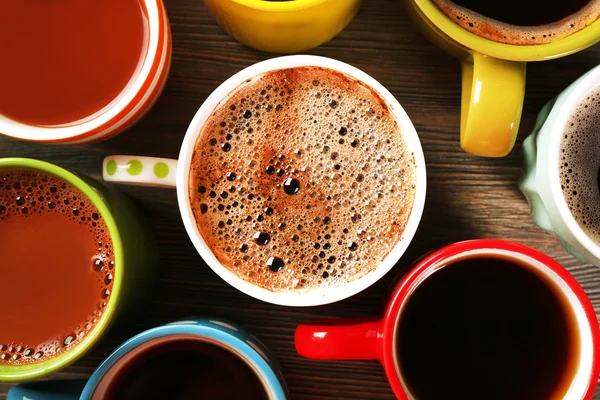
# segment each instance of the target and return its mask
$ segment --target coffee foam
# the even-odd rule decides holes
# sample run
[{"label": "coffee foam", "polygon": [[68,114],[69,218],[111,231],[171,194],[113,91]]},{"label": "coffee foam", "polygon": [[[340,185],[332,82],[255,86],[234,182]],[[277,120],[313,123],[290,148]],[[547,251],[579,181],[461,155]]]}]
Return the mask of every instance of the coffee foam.
[{"label": "coffee foam", "polygon": [[218,260],[239,277],[257,286],[273,291],[308,290],[323,286],[335,286],[356,280],[375,270],[401,238],[413,207],[415,188],[415,158],[405,143],[401,128],[385,102],[375,91],[353,78],[333,70],[316,67],[301,67],[270,72],[247,81],[220,103],[204,126],[195,146],[190,173],[190,200],[199,231]]},{"label": "coffee foam", "polygon": [[557,22],[534,26],[521,26],[505,23],[482,15],[465,7],[460,6],[449,0],[432,0],[435,5],[454,22],[466,30],[479,36],[497,42],[515,45],[537,45],[546,44],[571,35],[585,28],[595,22],[600,16],[600,1],[593,0],[579,11]]},{"label": "coffee foam", "polygon": [[[98,298],[102,299],[95,309],[90,310],[89,318],[82,320],[80,325],[75,325],[63,335],[41,343],[22,343],[17,340],[0,344],[0,365],[21,365],[43,362],[71,349],[84,339],[93,329],[101,318],[109,300],[115,273],[113,246],[108,228],[100,213],[84,194],[65,181],[51,175],[28,170],[0,171],[0,229],[4,229],[1,222],[16,219],[30,218],[45,213],[57,213],[77,224],[88,226],[94,246],[98,246],[97,253],[92,259],[89,267],[98,274]],[[2,265],[0,265],[0,276],[2,271]]]},{"label": "coffee foam", "polygon": [[583,230],[596,244],[600,245],[600,191],[598,183],[598,174],[600,167],[600,87],[595,89],[576,107],[567,124],[563,134],[563,138],[560,147],[560,179],[564,197],[573,216]]}]

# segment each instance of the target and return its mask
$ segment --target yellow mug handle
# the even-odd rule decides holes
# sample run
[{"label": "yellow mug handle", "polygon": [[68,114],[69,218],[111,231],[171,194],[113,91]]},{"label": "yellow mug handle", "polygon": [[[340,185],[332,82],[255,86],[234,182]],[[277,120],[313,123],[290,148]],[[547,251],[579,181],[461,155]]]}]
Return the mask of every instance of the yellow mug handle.
[{"label": "yellow mug handle", "polygon": [[462,85],[461,136],[461,146],[467,152],[478,156],[495,157],[501,157],[507,155],[513,148],[518,132],[524,99],[526,64],[521,62],[502,60],[486,56],[479,53],[473,53],[471,58],[462,61]]}]

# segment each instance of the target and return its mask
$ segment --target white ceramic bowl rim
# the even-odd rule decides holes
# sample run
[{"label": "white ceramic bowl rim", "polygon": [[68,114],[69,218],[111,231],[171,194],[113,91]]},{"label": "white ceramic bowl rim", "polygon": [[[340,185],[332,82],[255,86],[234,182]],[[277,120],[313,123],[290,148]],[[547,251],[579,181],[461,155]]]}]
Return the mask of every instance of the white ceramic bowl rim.
[{"label": "white ceramic bowl rim", "polygon": [[131,80],[116,99],[94,114],[79,123],[69,124],[64,126],[42,127],[23,124],[0,115],[0,133],[20,139],[39,141],[51,141],[74,138],[92,131],[108,122],[125,109],[140,91],[150,74],[159,50],[159,34],[161,22],[159,18],[159,11],[160,1],[144,0],[147,12],[148,30],[148,39],[146,45],[146,54],[143,61],[138,67]]},{"label": "white ceramic bowl rim", "polygon": [[[424,207],[426,190],[426,176],[424,155],[417,133],[408,116],[393,95],[373,78],[351,65],[335,60],[323,57],[299,55],[271,59],[251,66],[234,75],[217,88],[205,101],[190,124],[183,142],[178,162],[177,177],[177,190],[179,205],[185,227],[189,236],[202,258],[221,278],[237,289],[255,298],[274,304],[289,306],[311,306],[327,304],[347,298],[362,291],[380,279],[393,267],[403,254],[411,241],[419,224]],[[336,287],[326,287],[310,291],[299,291],[273,292],[248,283],[220,264],[205,242],[197,227],[189,200],[188,188],[190,164],[195,143],[203,125],[217,105],[238,86],[249,79],[269,71],[302,66],[317,66],[336,70],[353,77],[373,88],[384,98],[402,128],[404,137],[408,147],[413,152],[416,168],[416,190],[412,211],[401,239],[376,270],[355,281]]]},{"label": "white ceramic bowl rim", "polygon": [[600,65],[590,71],[574,86],[572,91],[567,96],[560,107],[554,107],[552,114],[557,113],[554,115],[549,115],[548,120],[552,122],[552,126],[541,128],[551,129],[551,137],[549,146],[548,169],[550,191],[552,198],[556,199],[557,209],[561,219],[571,233],[580,244],[595,257],[600,259],[600,245],[594,242],[583,230],[573,216],[568,206],[561,187],[559,166],[560,150],[560,146],[562,138],[562,134],[572,114],[576,107],[582,100],[586,96],[600,85]]}]

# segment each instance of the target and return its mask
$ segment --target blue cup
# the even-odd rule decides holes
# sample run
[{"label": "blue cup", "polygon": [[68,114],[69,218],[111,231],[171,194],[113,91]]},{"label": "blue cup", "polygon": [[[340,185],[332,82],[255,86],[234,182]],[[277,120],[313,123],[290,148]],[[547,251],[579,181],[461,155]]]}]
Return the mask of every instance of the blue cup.
[{"label": "blue cup", "polygon": [[128,340],[120,346],[104,361],[100,365],[88,380],[60,380],[42,381],[20,384],[11,388],[8,393],[7,400],[88,400],[92,399],[104,378],[123,357],[150,341],[181,335],[198,337],[199,340],[218,344],[239,356],[257,373],[267,393],[270,400],[284,400],[288,398],[285,382],[277,362],[259,340],[236,325],[226,321],[215,319],[193,319],[173,323],[148,330]]}]

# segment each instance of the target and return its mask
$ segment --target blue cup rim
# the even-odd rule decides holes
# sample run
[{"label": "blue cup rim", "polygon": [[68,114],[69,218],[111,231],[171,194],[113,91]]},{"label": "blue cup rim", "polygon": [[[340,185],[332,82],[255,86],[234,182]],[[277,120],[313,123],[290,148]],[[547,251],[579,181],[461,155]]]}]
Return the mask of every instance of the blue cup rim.
[{"label": "blue cup rim", "polygon": [[191,320],[176,322],[147,330],[127,340],[108,356],[98,367],[89,379],[81,395],[81,399],[91,399],[97,389],[100,382],[112,367],[125,355],[143,344],[155,339],[171,336],[186,335],[192,335],[202,337],[216,341],[228,348],[234,349],[248,362],[259,375],[262,382],[266,387],[270,399],[277,400],[287,399],[285,388],[268,360],[269,356],[257,345],[237,336],[234,332],[243,337],[253,338],[252,336],[239,328],[234,324],[218,319],[203,319],[201,320]]}]

